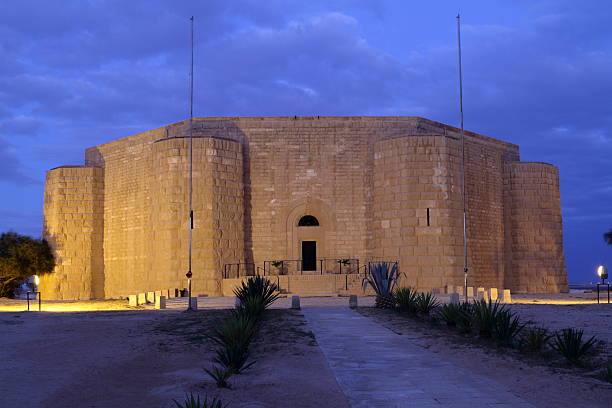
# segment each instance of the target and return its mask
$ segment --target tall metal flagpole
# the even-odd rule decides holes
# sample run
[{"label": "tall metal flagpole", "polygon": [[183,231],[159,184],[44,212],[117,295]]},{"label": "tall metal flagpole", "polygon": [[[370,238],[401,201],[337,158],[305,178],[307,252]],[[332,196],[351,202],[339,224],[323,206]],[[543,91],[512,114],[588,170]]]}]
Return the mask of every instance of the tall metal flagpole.
[{"label": "tall metal flagpole", "polygon": [[187,310],[193,310],[192,299],[192,236],[194,223],[193,212],[193,104],[194,58],[194,37],[193,33],[194,23],[194,18],[193,15],[190,19],[191,23],[191,57],[190,80],[190,107],[189,130],[189,232],[188,255],[188,271],[186,275],[188,279],[188,305]]},{"label": "tall metal flagpole", "polygon": [[465,143],[463,109],[463,98],[462,75],[461,37],[460,13],[457,17],[458,60],[459,76],[459,94],[460,116],[461,138],[461,151],[462,157],[461,164],[462,186],[463,216],[463,232],[464,254],[464,292],[465,300],[467,301],[468,292],[467,287],[468,268],[467,229],[467,205],[465,179]]}]

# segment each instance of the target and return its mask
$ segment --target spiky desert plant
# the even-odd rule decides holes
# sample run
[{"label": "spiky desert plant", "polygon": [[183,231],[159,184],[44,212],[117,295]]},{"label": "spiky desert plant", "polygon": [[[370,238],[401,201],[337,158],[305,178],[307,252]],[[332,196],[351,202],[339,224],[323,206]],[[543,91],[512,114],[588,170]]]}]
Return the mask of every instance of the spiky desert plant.
[{"label": "spiky desert plant", "polygon": [[248,307],[252,313],[259,314],[276,300],[279,298],[279,290],[278,286],[267,279],[260,276],[255,277],[249,277],[246,282],[242,282],[240,287],[234,289],[234,294],[240,301],[241,307]]},{"label": "spiky desert plant", "polygon": [[230,388],[230,384],[228,382],[229,378],[235,373],[230,369],[231,368],[214,366],[210,369],[205,369],[203,370],[214,380],[218,388]]},{"label": "spiky desert plant", "polygon": [[240,374],[255,364],[255,361],[247,362],[249,358],[249,352],[248,345],[234,344],[223,347],[219,347],[216,351],[216,356],[213,361],[221,366],[231,370],[234,374]]},{"label": "spiky desert plant", "polygon": [[257,324],[255,320],[251,315],[235,312],[229,318],[217,325],[207,337],[209,339],[221,347],[225,347],[233,345],[238,345],[247,348],[257,331]]},{"label": "spiky desert plant", "polygon": [[385,308],[390,309],[395,308],[394,290],[397,284],[399,273],[398,264],[394,263],[390,267],[390,263],[380,262],[373,265],[370,269],[365,278],[363,278],[362,284],[364,291],[369,284],[374,290],[376,294],[375,306],[378,308]]},{"label": "spiky desert plant", "polygon": [[553,341],[551,345],[553,349],[560,353],[570,364],[579,364],[581,359],[591,350],[597,341],[594,336],[585,342],[583,339],[583,330],[570,328],[555,333]]},{"label": "spiky desert plant", "polygon": [[496,319],[493,331],[498,345],[510,347],[515,344],[515,340],[526,324],[521,324],[519,317],[507,309],[499,312]]},{"label": "spiky desert plant", "polygon": [[394,296],[396,304],[397,309],[401,312],[413,314],[416,314],[417,310],[417,299],[418,293],[413,288],[409,287],[404,287],[396,289]]},{"label": "spiky desert plant", "polygon": [[459,313],[457,317],[457,327],[461,332],[468,333],[470,332],[473,326],[473,315],[474,305],[467,301],[465,301],[459,304]]},{"label": "spiky desert plant", "polygon": [[440,307],[437,311],[437,317],[442,321],[446,322],[447,326],[456,327],[459,320],[462,310],[460,305],[456,303],[448,303],[450,304],[445,304]]},{"label": "spiky desert plant", "polygon": [[474,301],[471,313],[473,326],[479,330],[480,337],[488,338],[492,336],[499,313],[505,310],[505,306],[500,304],[498,301],[494,302],[483,300]]},{"label": "spiky desert plant", "polygon": [[439,304],[434,295],[430,292],[426,293],[419,293],[416,300],[417,313],[424,315],[429,315],[431,311],[433,311]]},{"label": "spiky desert plant", "polygon": [[230,404],[224,404],[219,398],[213,397],[209,402],[208,396],[204,396],[204,400],[200,400],[200,396],[195,397],[191,394],[185,397],[183,403],[173,400],[177,408],[227,408]]},{"label": "spiky desert plant", "polygon": [[546,328],[538,327],[528,327],[522,331],[519,339],[521,348],[526,349],[529,351],[536,352],[542,350],[549,342],[553,336]]}]

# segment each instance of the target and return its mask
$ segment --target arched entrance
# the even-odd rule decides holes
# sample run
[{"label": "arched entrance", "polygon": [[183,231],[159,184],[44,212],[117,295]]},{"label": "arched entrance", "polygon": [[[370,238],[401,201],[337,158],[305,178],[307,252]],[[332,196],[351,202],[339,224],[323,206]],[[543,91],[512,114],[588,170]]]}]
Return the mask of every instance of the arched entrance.
[{"label": "arched entrance", "polygon": [[[317,271],[317,242],[316,237],[320,235],[318,229],[320,226],[318,219],[314,216],[308,214],[301,217],[298,222],[298,236],[300,237],[301,247],[301,254],[300,258],[302,261],[301,269],[304,271]],[[312,230],[316,228],[318,230]]]}]

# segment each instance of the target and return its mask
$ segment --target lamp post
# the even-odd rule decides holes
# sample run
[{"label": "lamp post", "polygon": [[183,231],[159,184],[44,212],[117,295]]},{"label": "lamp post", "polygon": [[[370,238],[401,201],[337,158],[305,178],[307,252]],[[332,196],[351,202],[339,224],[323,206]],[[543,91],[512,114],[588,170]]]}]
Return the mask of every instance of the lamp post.
[{"label": "lamp post", "polygon": [[597,267],[597,274],[601,280],[601,282],[597,283],[597,302],[599,305],[600,301],[600,292],[599,287],[602,286],[606,286],[607,290],[607,297],[608,305],[610,302],[610,287],[609,283],[604,282],[608,277],[607,268],[603,265],[601,265]]}]

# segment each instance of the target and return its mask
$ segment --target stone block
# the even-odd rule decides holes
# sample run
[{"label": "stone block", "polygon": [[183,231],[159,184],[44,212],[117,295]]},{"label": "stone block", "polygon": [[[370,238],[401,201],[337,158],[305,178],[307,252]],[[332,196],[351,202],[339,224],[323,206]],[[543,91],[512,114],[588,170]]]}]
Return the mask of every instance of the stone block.
[{"label": "stone block", "polygon": [[452,293],[450,297],[450,303],[453,304],[459,304],[460,302],[460,298],[459,294],[455,293]]},{"label": "stone block", "polygon": [[455,287],[452,285],[446,285],[446,293],[449,294],[456,293],[455,291]]},{"label": "stone block", "polygon": [[158,296],[162,296],[162,292],[163,291],[159,290],[154,292],[155,296],[155,298],[160,297]]},{"label": "stone block", "polygon": [[164,296],[157,296],[155,302],[155,309],[166,309],[166,297]]},{"label": "stone block", "polygon": [[155,301],[155,292],[153,291],[146,293],[146,299],[147,303],[154,303]]},{"label": "stone block", "polygon": [[291,309],[295,309],[297,310],[301,309],[300,304],[300,297],[298,296],[292,296],[291,301]]},{"label": "stone block", "polygon": [[489,297],[491,301],[497,301],[498,299],[498,289],[496,288],[490,288],[488,292],[489,293]]},{"label": "stone block", "polygon": [[134,307],[134,306],[138,306],[138,296],[136,295],[129,295],[128,300],[129,298],[129,306]]},{"label": "stone block", "polygon": [[357,308],[358,306],[358,300],[357,295],[350,295],[349,298],[349,307],[353,309]]},{"label": "stone block", "polygon": [[472,287],[468,287],[467,289],[467,293],[468,297],[474,297],[474,288]]},{"label": "stone block", "polygon": [[137,301],[139,305],[148,303],[147,302],[146,293],[139,293],[138,296]]},{"label": "stone block", "polygon": [[458,294],[463,296],[464,294],[464,287],[462,286],[456,286],[455,289],[455,293],[459,293]]},{"label": "stone block", "polygon": [[501,302],[506,303],[512,303],[511,294],[511,293],[510,289],[505,289],[502,291]]}]

